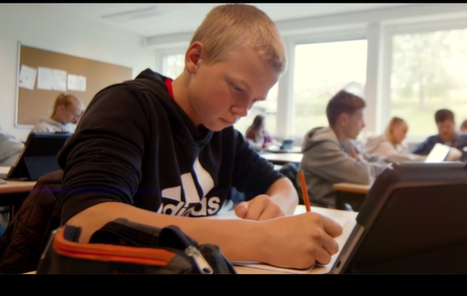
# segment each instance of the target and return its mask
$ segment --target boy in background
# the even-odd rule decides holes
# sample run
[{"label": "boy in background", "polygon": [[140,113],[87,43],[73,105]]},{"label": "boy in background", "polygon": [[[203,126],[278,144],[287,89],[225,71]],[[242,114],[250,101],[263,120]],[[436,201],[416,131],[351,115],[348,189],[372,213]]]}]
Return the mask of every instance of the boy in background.
[{"label": "boy in background", "polygon": [[451,147],[456,149],[460,151],[462,155],[460,160],[465,161],[467,160],[467,151],[463,149],[467,149],[467,134],[458,133],[456,129],[455,118],[454,114],[451,110],[447,109],[441,109],[437,111],[434,116],[438,131],[438,135],[433,135],[429,137],[423,142],[418,145],[412,152],[412,153],[425,156],[428,155],[437,142]]},{"label": "boy in background", "polygon": [[326,113],[329,124],[329,127],[320,127],[311,129],[305,136],[302,146],[303,157],[300,166],[306,178],[310,201],[318,206],[336,208],[336,195],[333,189],[333,184],[343,182],[362,184],[371,184],[378,175],[387,167],[388,163],[377,156],[358,151],[353,143],[364,126],[363,111],[366,105],[363,99],[355,95],[342,90],[332,97],[327,106]]}]

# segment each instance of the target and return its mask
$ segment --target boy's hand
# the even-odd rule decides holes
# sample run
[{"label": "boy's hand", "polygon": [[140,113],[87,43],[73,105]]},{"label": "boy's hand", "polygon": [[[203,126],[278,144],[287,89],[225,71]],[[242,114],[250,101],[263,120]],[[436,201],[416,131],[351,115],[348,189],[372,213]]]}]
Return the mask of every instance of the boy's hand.
[{"label": "boy's hand", "polygon": [[332,255],[336,254],[339,249],[338,243],[334,239],[342,234],[342,227],[336,222],[329,218],[313,212],[309,212],[304,214],[284,217],[263,222],[258,226],[261,228],[258,234],[263,247],[263,256],[262,261],[269,264],[286,268],[297,268],[301,269],[308,268],[317,263],[325,265],[330,263]]},{"label": "boy's hand", "polygon": [[235,208],[235,212],[238,217],[243,219],[256,220],[266,220],[275,218],[285,216],[279,205],[272,201],[269,195],[261,194],[249,201],[245,201],[238,204]]}]

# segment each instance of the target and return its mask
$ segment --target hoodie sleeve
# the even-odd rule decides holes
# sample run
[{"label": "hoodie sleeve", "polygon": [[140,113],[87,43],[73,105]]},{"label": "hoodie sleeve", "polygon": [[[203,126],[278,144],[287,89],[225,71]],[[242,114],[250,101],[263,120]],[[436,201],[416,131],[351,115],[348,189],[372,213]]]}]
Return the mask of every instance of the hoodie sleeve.
[{"label": "hoodie sleeve", "polygon": [[273,183],[284,176],[274,169],[273,165],[248,146],[248,144],[241,133],[237,131],[234,131],[235,135],[235,159],[231,159],[234,165],[232,184],[238,191],[246,193],[247,201],[257,195],[265,193]]},{"label": "hoodie sleeve", "polygon": [[25,145],[20,141],[16,139],[13,135],[9,134],[0,127],[0,165],[7,166],[12,166],[16,160],[16,159],[22,151]]},{"label": "hoodie sleeve", "polygon": [[376,155],[380,158],[383,159],[387,159],[394,155],[398,153],[398,152],[392,144],[387,141],[383,141],[376,147],[372,153],[372,155]]},{"label": "hoodie sleeve", "polygon": [[333,183],[346,182],[361,184],[370,184],[378,174],[384,170],[383,166],[360,161],[358,161],[341,150],[337,143],[330,141],[324,141],[317,144],[311,148],[305,151],[301,164],[301,168],[306,172],[307,171],[312,174],[329,181]]},{"label": "hoodie sleeve", "polygon": [[418,145],[412,152],[413,154],[424,155],[428,155],[435,144],[437,142],[435,136],[430,136],[423,142]]}]

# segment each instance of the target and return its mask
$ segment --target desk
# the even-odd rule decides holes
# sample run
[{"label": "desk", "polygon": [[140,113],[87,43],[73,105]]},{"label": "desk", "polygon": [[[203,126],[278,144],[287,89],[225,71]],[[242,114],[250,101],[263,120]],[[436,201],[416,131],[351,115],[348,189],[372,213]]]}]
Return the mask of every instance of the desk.
[{"label": "desk", "polygon": [[[308,274],[324,274],[329,272],[336,259],[356,224],[356,218],[358,214],[357,212],[346,211],[330,209],[318,207],[312,207],[312,211],[326,216],[336,220],[345,221],[343,227],[343,234],[339,237],[335,239],[339,245],[339,252],[333,256],[330,263],[325,266],[315,266]],[[235,266],[237,273],[242,274],[285,274],[281,272],[263,269],[255,268],[244,266]],[[216,216],[209,217],[203,219],[240,219],[235,216],[234,211],[226,211],[224,210]],[[295,214],[301,214],[306,212],[305,205],[299,205],[294,213]]]},{"label": "desk", "polygon": [[283,165],[290,162],[295,163],[300,163],[302,159],[303,155],[302,153],[277,153],[267,152],[263,152],[259,154],[259,155],[267,160],[273,164],[279,165]]},{"label": "desk", "polygon": [[336,193],[336,207],[340,209],[344,209],[345,208],[344,204],[347,203],[351,205],[354,211],[359,211],[360,207],[364,200],[372,185],[365,184],[341,183],[333,184],[333,188]]},{"label": "desk", "polygon": [[20,206],[23,201],[32,190],[36,183],[36,181],[11,181],[7,180],[5,184],[0,184],[0,206],[10,206],[10,215],[9,219],[11,220],[13,217],[16,209]]},{"label": "desk", "polygon": [[[32,189],[36,183],[36,181],[6,181],[6,184],[0,184],[0,195],[3,195],[13,193],[25,193],[23,192],[29,193]],[[0,196],[0,202],[1,204],[1,199],[4,198]]]}]

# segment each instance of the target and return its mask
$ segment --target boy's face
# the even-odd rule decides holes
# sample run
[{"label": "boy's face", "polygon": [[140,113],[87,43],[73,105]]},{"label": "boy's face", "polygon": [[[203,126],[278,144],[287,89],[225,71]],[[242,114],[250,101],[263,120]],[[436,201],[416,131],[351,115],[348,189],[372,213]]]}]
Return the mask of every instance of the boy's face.
[{"label": "boy's face", "polygon": [[65,105],[61,105],[59,114],[61,122],[65,124],[72,123],[76,124],[78,121],[81,115],[82,111],[82,109],[80,105],[74,102],[72,103],[66,107]]},{"label": "boy's face", "polygon": [[357,139],[358,136],[360,132],[365,126],[364,120],[363,117],[363,110],[361,109],[351,114],[342,114],[346,117],[344,120],[344,128],[347,138],[352,139]]},{"label": "boy's face", "polygon": [[443,142],[448,142],[452,141],[455,137],[455,131],[456,133],[455,127],[456,129],[455,124],[452,120],[448,119],[446,119],[446,120],[437,124],[439,137],[440,137]]},{"label": "boy's face", "polygon": [[265,99],[269,91],[278,81],[280,73],[261,59],[251,48],[245,47],[232,51],[227,59],[214,63],[207,63],[202,57],[202,43],[194,43],[187,52],[186,67],[189,77],[187,93],[189,110],[185,110],[196,125],[202,125],[213,131],[219,131],[236,123],[241,117],[245,117],[254,103]]}]

